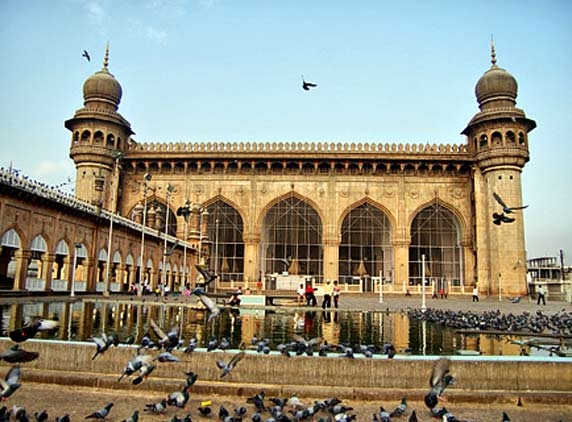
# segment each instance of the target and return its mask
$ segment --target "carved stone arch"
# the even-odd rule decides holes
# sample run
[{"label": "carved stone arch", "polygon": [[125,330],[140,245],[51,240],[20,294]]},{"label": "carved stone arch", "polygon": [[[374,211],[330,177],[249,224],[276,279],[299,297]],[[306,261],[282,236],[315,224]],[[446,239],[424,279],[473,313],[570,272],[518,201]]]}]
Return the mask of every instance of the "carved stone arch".
[{"label": "carved stone arch", "polygon": [[491,144],[494,148],[495,147],[503,146],[503,138],[501,133],[499,132],[501,131],[494,131],[491,135]]},{"label": "carved stone arch", "polygon": [[16,249],[22,248],[23,240],[21,239],[25,238],[21,229],[15,225],[12,227],[8,228],[0,238],[0,247],[10,247]]},{"label": "carved stone arch", "polygon": [[211,198],[204,201],[201,205],[207,208],[213,205],[218,202],[222,202],[236,210],[244,222],[248,221],[247,220],[247,212],[244,211],[240,205],[231,199],[222,194],[217,194]]},{"label": "carved stone arch", "polygon": [[506,132],[505,135],[506,144],[509,145],[513,146],[516,145],[516,137],[515,133],[511,130],[510,130]]},{"label": "carved stone arch", "polygon": [[72,144],[76,145],[77,143],[78,145],[80,138],[80,134],[78,130],[74,131],[72,138]]},{"label": "carved stone arch", "polygon": [[115,251],[112,258],[112,263],[117,264],[121,264],[123,260],[122,257],[122,255],[119,249]]},{"label": "carved stone arch", "polygon": [[68,241],[62,237],[56,245],[54,250],[54,254],[58,255],[62,255],[69,256],[70,254],[70,250]]},{"label": "carved stone arch", "polygon": [[31,241],[29,246],[30,250],[39,252],[44,253],[48,252],[49,250],[47,242],[45,238],[42,234],[37,234]]},{"label": "carved stone arch", "polygon": [[82,131],[80,141],[82,143],[90,143],[91,139],[91,132],[88,130],[86,129]]},{"label": "carved stone arch", "polygon": [[377,209],[385,215],[389,220],[392,228],[395,228],[397,224],[396,218],[387,207],[369,197],[365,197],[361,199],[350,204],[344,209],[340,213],[337,218],[336,225],[340,231],[344,220],[349,214],[352,210],[356,208],[365,204],[368,204]]},{"label": "carved stone arch", "polygon": [[108,133],[106,137],[106,145],[107,147],[116,148],[116,142],[115,135],[112,133]]},{"label": "carved stone arch", "polygon": [[275,205],[282,201],[293,197],[301,201],[305,202],[313,208],[322,222],[325,221],[325,216],[323,211],[317,203],[310,198],[302,195],[293,190],[274,198],[268,201],[261,209],[258,215],[257,215],[254,227],[256,232],[260,234],[260,228],[266,215],[270,209]]},{"label": "carved stone arch", "polygon": [[468,232],[469,227],[468,224],[469,217],[468,220],[459,210],[450,203],[446,202],[439,198],[435,198],[421,204],[410,213],[407,217],[407,223],[405,228],[406,232],[406,237],[410,237],[411,233],[410,232],[411,226],[416,216],[424,209],[432,205],[436,204],[441,206],[452,213],[457,219],[459,223],[460,227],[460,234],[461,238],[464,238]]},{"label": "carved stone arch", "polygon": [[102,144],[103,146],[104,140],[104,135],[102,131],[100,130],[98,130],[94,133],[93,138],[93,143],[96,144]]}]

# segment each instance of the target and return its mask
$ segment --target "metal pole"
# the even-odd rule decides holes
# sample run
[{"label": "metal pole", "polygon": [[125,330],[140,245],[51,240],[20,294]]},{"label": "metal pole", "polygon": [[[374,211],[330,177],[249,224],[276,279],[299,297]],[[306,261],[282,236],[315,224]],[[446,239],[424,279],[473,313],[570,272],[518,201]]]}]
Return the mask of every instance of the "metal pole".
[{"label": "metal pole", "polygon": [[75,286],[76,274],[77,258],[78,252],[81,247],[81,244],[75,242],[74,247],[75,245],[75,250],[73,262],[72,275],[72,282],[70,290],[70,297],[75,297]]},{"label": "metal pole", "polygon": [[141,226],[141,240],[140,263],[139,286],[137,290],[137,295],[142,297],[143,291],[143,276],[145,267],[144,260],[145,231],[146,224],[147,202],[147,191],[148,187],[147,184],[150,179],[151,181],[151,176],[149,173],[145,173],[144,178],[144,205],[143,216]]},{"label": "metal pole", "polygon": [[170,198],[173,188],[170,184],[167,184],[166,191],[166,210],[164,239],[163,254],[163,284],[161,292],[161,296],[164,296],[164,292],[167,285],[166,259],[167,257],[167,240],[169,221],[169,206]]},{"label": "metal pole", "polygon": [[199,204],[198,210],[199,214],[199,244],[198,259],[198,263],[202,265],[202,218],[203,220],[202,211],[202,206],[201,208]]},{"label": "metal pole", "polygon": [[187,246],[188,232],[188,217],[185,217],[184,236],[184,242],[183,247],[184,245],[183,258],[183,284],[185,288],[187,284],[187,274],[186,259],[187,249],[186,244]]},{"label": "metal pole", "polygon": [[425,254],[422,254],[422,311],[425,312],[427,308],[426,307],[426,291],[425,270]]},{"label": "metal pole", "polygon": [[382,272],[380,269],[379,274],[379,303],[383,303],[383,289],[382,276]]},{"label": "metal pole", "polygon": [[115,161],[113,175],[114,182],[113,186],[110,210],[110,222],[108,238],[107,257],[106,270],[106,274],[103,291],[103,296],[109,296],[110,278],[110,267],[112,256],[112,243],[113,229],[115,209],[116,193],[118,188],[118,167],[119,161],[121,157],[121,153],[115,151],[114,155]]},{"label": "metal pole", "polygon": [[215,230],[216,228],[215,235],[215,254],[214,271],[216,275],[218,272],[218,246],[219,226],[219,219],[215,219]]},{"label": "metal pole", "polygon": [[498,291],[499,298],[499,302],[502,301],[502,288],[501,283],[502,279],[501,274],[500,272],[498,275],[498,279],[499,293]]}]

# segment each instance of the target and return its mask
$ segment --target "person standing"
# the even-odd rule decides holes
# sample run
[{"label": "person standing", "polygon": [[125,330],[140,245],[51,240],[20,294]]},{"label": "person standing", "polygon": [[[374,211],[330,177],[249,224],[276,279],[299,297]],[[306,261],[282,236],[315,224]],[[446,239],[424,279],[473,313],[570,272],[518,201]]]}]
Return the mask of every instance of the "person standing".
[{"label": "person standing", "polygon": [[339,285],[337,280],[334,280],[333,285],[333,295],[334,307],[338,309],[340,293],[341,289]]},{"label": "person standing", "polygon": [[331,308],[332,299],[333,291],[333,287],[330,281],[331,280],[327,280],[324,289],[324,295],[322,303],[322,309]]},{"label": "person standing", "polygon": [[546,298],[546,288],[544,285],[540,285],[542,286],[539,286],[538,291],[537,305],[540,305],[541,300],[542,302],[543,303],[541,304],[546,305],[546,301],[545,296]]},{"label": "person standing", "polygon": [[305,289],[303,284],[300,284],[298,289],[297,290],[297,302],[298,306],[302,305],[304,301],[305,295]]},{"label": "person standing", "polygon": [[472,296],[472,302],[479,302],[478,291],[478,289],[476,285],[475,285],[473,289]]}]

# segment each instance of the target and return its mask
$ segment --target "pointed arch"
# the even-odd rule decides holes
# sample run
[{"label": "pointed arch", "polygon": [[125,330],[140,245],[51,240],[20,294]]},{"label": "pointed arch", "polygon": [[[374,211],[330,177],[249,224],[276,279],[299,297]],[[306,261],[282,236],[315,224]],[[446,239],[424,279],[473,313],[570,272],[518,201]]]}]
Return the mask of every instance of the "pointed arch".
[{"label": "pointed arch", "polygon": [[261,236],[259,255],[260,259],[261,271],[267,274],[280,273],[284,271],[300,274],[310,275],[320,278],[323,274],[323,221],[317,208],[313,206],[313,201],[296,194],[293,191],[275,200],[272,205],[266,207],[260,230]]},{"label": "pointed arch", "polygon": [[[244,237],[244,220],[241,211],[230,201],[219,195],[213,200],[209,201],[207,206],[208,216],[207,236],[211,243],[211,252],[210,254],[214,270],[221,275],[221,280],[242,279],[242,275],[244,271],[244,256],[245,252]],[[222,264],[226,262],[231,264],[227,265]]]},{"label": "pointed arch", "polygon": [[[462,223],[455,213],[438,201],[434,201],[417,212],[411,223],[410,230],[411,240],[409,250],[409,266],[410,282],[414,284],[420,284],[424,270],[426,278],[433,280],[437,288],[446,288],[447,282],[454,281],[463,282],[463,275],[462,266],[463,262],[462,233]],[[426,268],[422,268],[424,260]]]},{"label": "pointed arch", "polygon": [[21,242],[20,237],[16,230],[13,228],[5,232],[1,240],[0,246],[4,247],[8,247],[16,249],[20,249],[21,247]]},{"label": "pointed arch", "polygon": [[69,247],[67,242],[63,239],[61,239],[57,244],[55,250],[55,254],[57,255],[61,255],[68,256],[69,254]]},{"label": "pointed arch", "polygon": [[348,283],[352,282],[356,276],[362,277],[366,275],[377,277],[381,274],[384,279],[393,279],[393,246],[392,242],[393,236],[393,224],[384,208],[365,198],[344,212],[345,215],[340,225],[341,240],[338,253],[339,259],[338,269],[340,281]]},{"label": "pointed arch", "polygon": [[40,234],[39,233],[32,241],[30,245],[30,250],[43,253],[47,252],[48,248],[47,247],[47,243],[44,237]]}]

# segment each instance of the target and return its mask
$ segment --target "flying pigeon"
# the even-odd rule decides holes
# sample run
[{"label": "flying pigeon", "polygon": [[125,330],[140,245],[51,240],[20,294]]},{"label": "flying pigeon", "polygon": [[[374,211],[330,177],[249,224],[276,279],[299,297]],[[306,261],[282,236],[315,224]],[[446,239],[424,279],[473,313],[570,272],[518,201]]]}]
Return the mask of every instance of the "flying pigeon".
[{"label": "flying pigeon", "polygon": [[195,267],[199,273],[203,276],[204,282],[202,283],[196,283],[197,288],[198,287],[202,287],[203,288],[207,286],[213,281],[215,280],[217,276],[214,272],[210,270],[204,265],[195,265]]},{"label": "flying pigeon", "polygon": [[206,295],[205,291],[197,286],[192,293],[197,296],[202,303],[208,310],[210,313],[209,317],[207,321],[208,322],[220,315],[220,309],[212,299]]},{"label": "flying pigeon", "polygon": [[231,360],[227,363],[221,360],[217,360],[216,363],[218,367],[218,368],[222,370],[220,377],[221,378],[222,378],[231,372],[239,361],[244,357],[245,353],[246,352],[242,351],[233,356]]},{"label": "flying pigeon", "polygon": [[134,379],[133,378],[132,384],[134,385],[138,385],[142,383],[145,379],[147,379],[156,367],[156,365],[149,363],[144,363],[140,369],[139,375]]},{"label": "flying pigeon", "polygon": [[305,81],[303,75],[302,76],[302,88],[307,91],[308,91],[312,88],[318,87],[317,86],[317,84]]},{"label": "flying pigeon", "polygon": [[179,242],[180,241],[176,240],[171,247],[168,248],[164,253],[165,256],[171,256],[173,253]]},{"label": "flying pigeon", "polygon": [[90,56],[89,53],[85,50],[83,50],[82,57],[85,57],[89,63],[90,60]]},{"label": "flying pigeon", "polygon": [[0,379],[0,401],[2,401],[9,397],[20,387],[21,373],[19,366],[13,366],[9,371],[4,379]]},{"label": "flying pigeon", "polygon": [[108,415],[111,409],[114,405],[114,404],[115,403],[112,402],[108,403],[102,408],[92,413],[85,417],[85,419],[88,419],[93,418],[99,420],[104,420]]},{"label": "flying pigeon", "polygon": [[430,390],[424,398],[425,404],[429,409],[433,409],[438,403],[438,402],[448,385],[454,384],[455,378],[450,374],[449,369],[450,360],[446,358],[441,358],[435,362],[430,379]]},{"label": "flying pigeon", "polygon": [[137,353],[126,365],[123,370],[118,380],[118,383],[125,376],[129,376],[137,371],[141,370],[143,366],[147,365],[151,365],[153,358],[150,354],[143,354]]},{"label": "flying pigeon", "polygon": [[515,219],[511,217],[506,216],[504,213],[493,213],[493,224],[497,225],[501,225],[501,223],[511,223],[515,221]]},{"label": "flying pigeon", "polygon": [[493,196],[497,202],[501,205],[503,209],[503,213],[509,214],[516,210],[519,210],[524,209],[528,207],[528,205],[517,207],[511,207],[507,206],[505,202],[502,199],[497,193],[493,192]]},{"label": "flying pigeon", "polygon": [[0,360],[4,360],[9,363],[18,363],[29,362],[35,360],[40,354],[36,352],[30,352],[23,349],[17,344],[16,344],[0,354]]},{"label": "flying pigeon", "polygon": [[149,324],[151,328],[154,333],[159,339],[158,343],[168,351],[169,351],[178,346],[180,338],[179,337],[179,328],[175,326],[166,334],[155,322],[153,319],[150,319]]},{"label": "flying pigeon", "polygon": [[50,320],[41,318],[33,318],[33,319],[26,321],[22,327],[18,329],[14,330],[9,333],[9,336],[11,340],[17,343],[23,342],[33,337],[40,331],[54,331],[60,326],[59,320],[55,319]]},{"label": "flying pigeon", "polygon": [[116,346],[119,344],[119,340],[116,334],[112,333],[109,335],[102,333],[101,337],[92,336],[91,340],[96,344],[96,351],[92,358],[93,361],[97,356],[104,354],[111,346]]}]

